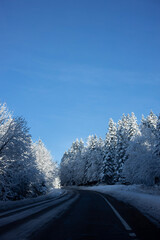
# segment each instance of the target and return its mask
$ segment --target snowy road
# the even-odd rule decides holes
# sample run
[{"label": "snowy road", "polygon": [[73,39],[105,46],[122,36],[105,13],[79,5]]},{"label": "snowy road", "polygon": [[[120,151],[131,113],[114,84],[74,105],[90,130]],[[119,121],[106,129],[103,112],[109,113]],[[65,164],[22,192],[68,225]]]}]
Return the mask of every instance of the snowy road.
[{"label": "snowy road", "polygon": [[160,230],[155,226],[135,208],[118,201],[110,196],[89,191],[84,191],[71,190],[56,198],[41,201],[41,202],[12,210],[0,214],[0,240],[22,240],[26,239],[33,240],[77,240],[110,240],[149,239],[160,239]]}]

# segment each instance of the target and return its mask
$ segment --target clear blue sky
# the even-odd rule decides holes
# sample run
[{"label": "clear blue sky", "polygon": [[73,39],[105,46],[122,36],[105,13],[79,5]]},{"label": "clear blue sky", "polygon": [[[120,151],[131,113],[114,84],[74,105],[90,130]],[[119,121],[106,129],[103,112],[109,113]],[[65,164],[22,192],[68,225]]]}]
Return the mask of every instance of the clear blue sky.
[{"label": "clear blue sky", "polygon": [[108,125],[108,121],[111,116],[115,122],[123,115],[133,111],[140,121],[142,113],[147,116],[152,108],[157,115],[160,111],[160,0],[13,0],[0,0],[0,101],[7,103],[9,109],[16,115],[23,115],[28,123],[34,141],[40,137],[57,161],[60,161],[64,151],[68,149],[74,140],[81,137],[85,140],[89,134],[96,134],[104,138]]}]

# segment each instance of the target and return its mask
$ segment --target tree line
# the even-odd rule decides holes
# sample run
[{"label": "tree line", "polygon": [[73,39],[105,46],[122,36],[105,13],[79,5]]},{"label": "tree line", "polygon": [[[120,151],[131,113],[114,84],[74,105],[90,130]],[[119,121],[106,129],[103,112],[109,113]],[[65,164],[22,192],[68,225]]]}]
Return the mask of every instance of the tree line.
[{"label": "tree line", "polygon": [[126,115],[124,113],[122,117],[116,124],[111,118],[109,121],[108,131],[104,140],[94,135],[89,136],[85,145],[82,139],[80,141],[77,139],[68,150],[63,155],[60,166],[60,177],[62,186],[69,185],[88,185],[100,183],[113,184],[117,183],[134,184],[142,184],[151,185],[160,183],[160,117],[157,116],[151,111],[147,117],[142,116],[141,123],[137,124],[137,119],[134,113]]},{"label": "tree line", "polygon": [[44,194],[54,187],[56,183],[56,179],[58,175],[58,166],[56,162],[52,161],[52,157],[50,153],[46,148],[41,140],[35,143],[33,143],[26,121],[21,117],[15,117],[11,114],[7,108],[6,104],[0,104],[0,200],[16,200],[29,197],[34,197],[39,195]]}]

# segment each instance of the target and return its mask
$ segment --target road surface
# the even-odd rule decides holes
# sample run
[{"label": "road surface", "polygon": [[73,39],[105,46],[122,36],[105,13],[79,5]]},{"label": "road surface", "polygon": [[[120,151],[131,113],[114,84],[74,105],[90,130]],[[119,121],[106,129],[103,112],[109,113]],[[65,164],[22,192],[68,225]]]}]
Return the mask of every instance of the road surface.
[{"label": "road surface", "polygon": [[138,240],[146,240],[144,239],[156,240],[160,239],[160,230],[154,225],[136,209],[130,206],[118,201],[113,198],[103,194],[87,191],[70,190],[68,193],[58,198],[40,202],[41,203],[28,205],[23,209],[15,209],[11,212],[0,214],[0,240],[23,240],[27,239],[32,240],[105,240],[127,240],[131,239]]}]

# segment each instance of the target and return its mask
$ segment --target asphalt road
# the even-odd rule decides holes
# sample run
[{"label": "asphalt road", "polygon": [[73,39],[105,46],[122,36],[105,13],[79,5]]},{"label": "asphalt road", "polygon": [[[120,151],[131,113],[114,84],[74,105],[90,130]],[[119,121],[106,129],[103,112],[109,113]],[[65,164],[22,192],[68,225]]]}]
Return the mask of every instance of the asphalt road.
[{"label": "asphalt road", "polygon": [[77,201],[73,203],[67,211],[59,219],[52,221],[30,237],[30,240],[97,240],[127,240],[131,239],[148,240],[160,240],[160,230],[138,211],[134,208],[130,206],[118,201],[111,197],[104,195],[92,192],[86,191],[79,191],[80,195]]}]

